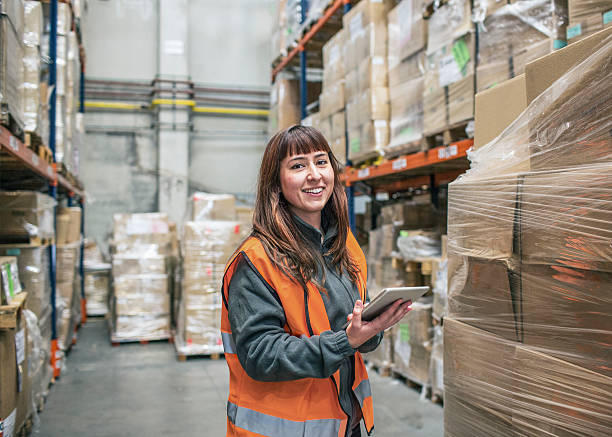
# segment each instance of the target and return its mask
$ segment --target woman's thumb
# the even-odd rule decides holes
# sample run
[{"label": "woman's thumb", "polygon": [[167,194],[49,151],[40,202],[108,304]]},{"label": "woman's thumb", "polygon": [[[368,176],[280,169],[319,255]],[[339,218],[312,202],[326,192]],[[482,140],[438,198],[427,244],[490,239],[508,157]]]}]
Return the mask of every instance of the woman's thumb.
[{"label": "woman's thumb", "polygon": [[363,308],[363,304],[361,300],[357,300],[354,306],[353,313],[352,322],[354,326],[356,324],[360,325],[361,323],[361,316]]}]

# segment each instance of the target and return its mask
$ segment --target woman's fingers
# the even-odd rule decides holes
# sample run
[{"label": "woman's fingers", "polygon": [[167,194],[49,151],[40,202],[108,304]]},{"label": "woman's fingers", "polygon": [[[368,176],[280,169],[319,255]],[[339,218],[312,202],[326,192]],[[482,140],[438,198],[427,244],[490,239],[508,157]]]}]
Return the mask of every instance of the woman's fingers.
[{"label": "woman's fingers", "polygon": [[363,303],[361,300],[357,300],[354,306],[353,312],[352,315],[352,324],[356,327],[360,327],[361,325],[361,314],[363,310]]}]

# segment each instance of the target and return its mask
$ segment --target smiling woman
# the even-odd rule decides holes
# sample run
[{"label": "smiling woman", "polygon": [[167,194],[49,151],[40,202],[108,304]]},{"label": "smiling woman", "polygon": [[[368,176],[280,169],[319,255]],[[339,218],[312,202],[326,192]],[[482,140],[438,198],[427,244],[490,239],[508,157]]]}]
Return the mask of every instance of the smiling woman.
[{"label": "smiling woman", "polygon": [[[230,392],[227,409],[227,435],[306,436],[359,436],[362,418],[368,433],[373,429],[373,402],[367,373],[361,353],[375,349],[380,342],[383,330],[399,321],[410,309],[399,301],[374,320],[367,322],[361,320],[362,303],[368,300],[366,287],[367,269],[364,255],[348,227],[347,200],[339,180],[338,163],[321,133],[311,127],[293,126],[274,135],[268,143],[262,160],[251,236],[246,239],[228,262],[223,281],[222,335],[226,359],[230,372]],[[345,329],[347,318],[351,321]]]}]

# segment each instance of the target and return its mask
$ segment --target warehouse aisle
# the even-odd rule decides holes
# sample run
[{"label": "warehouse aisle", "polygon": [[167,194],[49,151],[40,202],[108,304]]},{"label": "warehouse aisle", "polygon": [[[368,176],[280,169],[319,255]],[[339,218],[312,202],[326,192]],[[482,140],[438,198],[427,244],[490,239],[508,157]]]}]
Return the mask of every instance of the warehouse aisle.
[{"label": "warehouse aisle", "polygon": [[[178,362],[172,345],[162,342],[147,345],[125,344],[115,347],[110,346],[105,320],[89,319],[79,332],[79,340],[67,359],[67,367],[51,390],[44,410],[40,415],[40,428],[37,435],[48,437],[70,437],[74,436],[105,437],[158,435],[179,436],[222,436],[225,432],[225,409],[228,387],[228,373],[224,360],[191,359],[186,362]],[[419,394],[401,383],[371,372],[372,385],[375,401],[376,437],[408,436],[415,437],[441,437],[443,433],[443,411],[440,406],[419,400]]]}]

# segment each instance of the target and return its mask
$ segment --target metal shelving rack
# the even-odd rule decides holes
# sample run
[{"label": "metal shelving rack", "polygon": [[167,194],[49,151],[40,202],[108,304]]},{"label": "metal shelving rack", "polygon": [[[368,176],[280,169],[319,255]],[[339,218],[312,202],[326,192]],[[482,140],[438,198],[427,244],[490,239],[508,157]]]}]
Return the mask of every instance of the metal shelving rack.
[{"label": "metal shelving rack", "polygon": [[[346,187],[350,226],[355,233],[355,195],[368,195],[374,198],[376,193],[382,192],[393,193],[426,186],[430,186],[433,204],[437,204],[437,187],[449,183],[468,169],[467,151],[473,144],[473,139],[468,139],[440,147],[399,157],[381,164],[356,169],[349,160],[340,178]],[[294,65],[296,56],[300,54],[300,106],[302,118],[306,117],[306,101],[307,89],[306,72],[308,64],[307,50],[322,50],[315,47],[310,48],[309,44],[332,17],[342,8],[343,15],[350,11],[351,5],[358,2],[349,0],[334,0],[326,10],[324,14],[302,37],[297,44],[286,56],[278,58],[277,62],[273,63],[272,76],[272,84],[276,77],[284,68]],[[308,0],[301,0],[301,16],[303,24],[308,8]],[[347,131],[346,135],[347,153],[348,157],[349,140]]]},{"label": "metal shelving rack", "polygon": [[[49,66],[49,86],[52,91],[49,106],[49,145],[53,158],[53,163],[49,164],[27,147],[5,127],[0,127],[0,151],[13,157],[20,166],[20,170],[30,175],[38,176],[48,183],[50,195],[57,200],[59,194],[66,196],[71,207],[77,201],[82,210],[81,214],[82,226],[84,222],[84,209],[85,193],[80,187],[73,184],[65,177],[58,172],[55,156],[56,96],[55,92],[56,78],[57,44],[57,26],[58,0],[50,0],[50,25],[49,48],[50,61]],[[52,321],[51,362],[54,377],[57,378],[60,374],[60,368],[57,360],[56,301],[56,243],[54,239],[49,247],[50,255],[50,273]],[[85,69],[81,36],[76,28],[79,47],[79,56],[81,68],[79,97],[80,101],[79,112],[84,113],[84,75]],[[82,243],[79,269],[81,274],[81,302],[83,314],[82,323],[86,320],[83,271],[83,243]],[[67,0],[60,1],[69,5],[73,19],[72,2]],[[54,209],[54,219],[56,227],[56,213]],[[84,228],[81,228],[82,236]]]}]

